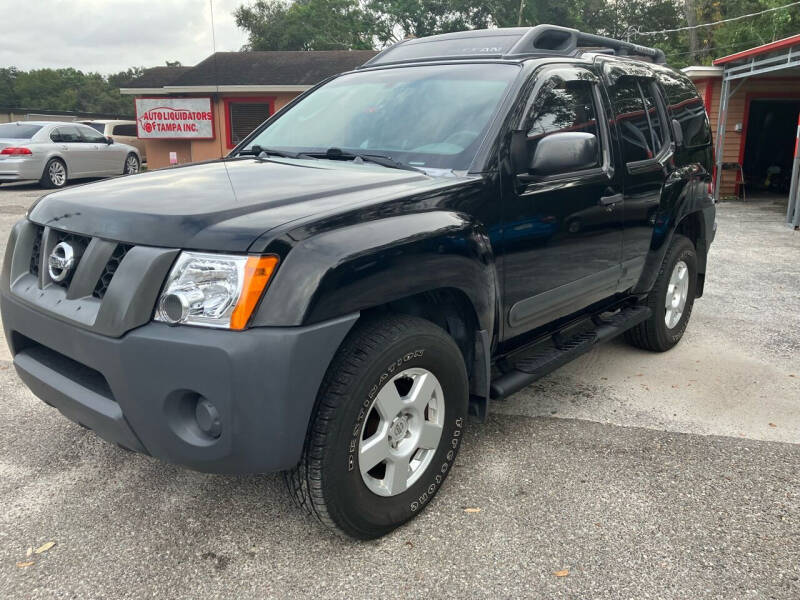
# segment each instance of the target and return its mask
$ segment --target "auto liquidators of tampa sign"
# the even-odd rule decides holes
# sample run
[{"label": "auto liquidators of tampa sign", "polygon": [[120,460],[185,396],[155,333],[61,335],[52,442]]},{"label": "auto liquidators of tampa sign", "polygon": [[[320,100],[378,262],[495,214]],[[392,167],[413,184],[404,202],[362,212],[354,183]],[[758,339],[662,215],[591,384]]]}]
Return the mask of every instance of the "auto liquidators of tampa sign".
[{"label": "auto liquidators of tampa sign", "polygon": [[146,133],[156,132],[160,133],[169,132],[184,132],[197,133],[200,129],[197,122],[203,120],[211,122],[212,118],[212,112],[198,112],[163,110],[151,110],[138,117],[142,127]]}]

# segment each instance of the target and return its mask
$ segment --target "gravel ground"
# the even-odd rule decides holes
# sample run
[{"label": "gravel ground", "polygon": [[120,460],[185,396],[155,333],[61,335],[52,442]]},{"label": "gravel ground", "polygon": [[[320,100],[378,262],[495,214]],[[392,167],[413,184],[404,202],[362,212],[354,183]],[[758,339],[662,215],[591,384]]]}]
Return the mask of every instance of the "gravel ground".
[{"label": "gravel ground", "polygon": [[[697,302],[687,335],[679,347],[663,355],[643,353],[616,342],[601,347],[493,408],[488,424],[468,426],[468,439],[449,481],[421,517],[376,543],[342,541],[308,521],[289,503],[279,476],[229,477],[193,473],[111,447],[34,398],[15,376],[4,347],[0,353],[0,474],[0,598],[454,597],[615,598],[799,598],[800,590],[800,365],[797,360],[800,343],[800,234],[783,226],[780,204],[720,204],[718,237],[712,249],[705,297]],[[31,185],[0,188],[0,245],[4,245],[11,225],[41,192]],[[24,568],[26,549],[50,541],[57,543]]]}]

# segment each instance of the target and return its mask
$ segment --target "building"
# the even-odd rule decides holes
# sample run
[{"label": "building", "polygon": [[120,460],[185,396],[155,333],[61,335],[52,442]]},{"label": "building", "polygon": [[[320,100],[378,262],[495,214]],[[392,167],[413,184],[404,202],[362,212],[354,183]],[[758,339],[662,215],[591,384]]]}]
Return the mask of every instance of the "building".
[{"label": "building", "polygon": [[787,197],[789,193],[800,111],[800,34],[788,38],[732,54],[715,60],[712,66],[691,66],[683,70],[692,79],[703,97],[710,119],[715,141],[717,168],[717,195],[721,197],[773,192]]},{"label": "building", "polygon": [[139,136],[145,140],[149,168],[155,168],[222,157],[257,126],[300,94],[326,78],[358,67],[375,55],[375,51],[271,51],[267,52],[217,52],[193,67],[158,67],[149,69],[120,89],[121,93],[135,95]]}]

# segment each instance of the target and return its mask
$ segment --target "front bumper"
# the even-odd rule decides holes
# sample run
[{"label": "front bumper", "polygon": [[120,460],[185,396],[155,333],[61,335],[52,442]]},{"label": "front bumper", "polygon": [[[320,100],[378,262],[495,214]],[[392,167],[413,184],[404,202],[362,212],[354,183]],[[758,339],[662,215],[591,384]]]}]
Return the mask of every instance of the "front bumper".
[{"label": "front bumper", "polygon": [[[18,374],[38,397],[61,411],[68,418],[91,429],[106,440],[129,449],[201,471],[225,473],[258,473],[292,468],[299,460],[318,389],[332,357],[359,315],[355,314],[306,327],[258,328],[237,332],[149,323],[116,338],[98,334],[43,313],[5,290],[0,297],[3,324]],[[212,402],[220,415],[221,433],[216,439],[199,430],[193,406],[201,396]]]}]

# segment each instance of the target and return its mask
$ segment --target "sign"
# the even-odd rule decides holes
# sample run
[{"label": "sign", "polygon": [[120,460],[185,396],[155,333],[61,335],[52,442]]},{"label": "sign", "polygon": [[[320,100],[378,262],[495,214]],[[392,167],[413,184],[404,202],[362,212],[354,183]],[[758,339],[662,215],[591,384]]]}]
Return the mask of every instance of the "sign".
[{"label": "sign", "polygon": [[170,152],[169,153],[169,164],[172,165],[176,165],[178,162],[177,156],[177,152],[173,151],[172,151]]},{"label": "sign", "polygon": [[138,137],[144,139],[209,139],[214,137],[213,117],[210,98],[176,98],[162,97],[160,98],[139,98],[135,100],[136,108]]}]

